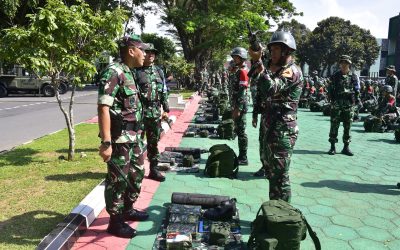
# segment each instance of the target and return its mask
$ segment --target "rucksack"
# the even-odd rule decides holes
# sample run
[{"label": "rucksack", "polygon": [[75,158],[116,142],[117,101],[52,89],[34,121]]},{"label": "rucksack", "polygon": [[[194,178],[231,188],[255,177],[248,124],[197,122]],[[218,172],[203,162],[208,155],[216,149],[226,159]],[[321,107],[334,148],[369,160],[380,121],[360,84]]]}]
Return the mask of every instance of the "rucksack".
[{"label": "rucksack", "polygon": [[232,148],[225,144],[219,144],[212,146],[209,150],[210,154],[207,160],[206,165],[204,172],[205,175],[212,178],[216,177],[237,178],[237,174],[239,169],[238,159],[235,153]]},{"label": "rucksack", "polygon": [[364,125],[365,132],[384,132],[384,128],[382,126],[382,122],[381,118],[372,115],[368,115],[365,119],[364,122],[363,127]]},{"label": "rucksack", "polygon": [[217,133],[220,139],[233,139],[235,138],[234,127],[234,123],[233,119],[227,119],[221,121],[217,128]]},{"label": "rucksack", "polygon": [[320,250],[321,248],[319,240],[316,234],[306,220],[301,211],[295,208],[285,201],[281,200],[269,200],[271,201],[264,202],[258,212],[256,218],[251,225],[251,234],[247,245],[249,249],[264,250],[300,250],[300,242],[306,238],[307,229],[314,243],[316,249]]}]

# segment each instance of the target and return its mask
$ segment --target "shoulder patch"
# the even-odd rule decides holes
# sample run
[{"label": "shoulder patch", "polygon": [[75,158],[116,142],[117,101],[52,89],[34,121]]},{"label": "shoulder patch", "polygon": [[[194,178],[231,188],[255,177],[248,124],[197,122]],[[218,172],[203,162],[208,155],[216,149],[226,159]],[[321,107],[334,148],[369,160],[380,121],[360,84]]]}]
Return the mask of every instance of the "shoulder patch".
[{"label": "shoulder patch", "polygon": [[282,76],[286,78],[290,78],[292,77],[294,73],[292,67],[290,67],[286,69],[282,72]]}]

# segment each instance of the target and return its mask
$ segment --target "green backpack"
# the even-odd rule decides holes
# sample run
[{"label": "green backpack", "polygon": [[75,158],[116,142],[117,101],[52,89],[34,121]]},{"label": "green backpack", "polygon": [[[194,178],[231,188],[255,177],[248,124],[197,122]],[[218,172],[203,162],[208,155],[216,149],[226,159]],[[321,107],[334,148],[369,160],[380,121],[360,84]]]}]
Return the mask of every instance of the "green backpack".
[{"label": "green backpack", "polygon": [[233,119],[227,119],[221,121],[217,128],[217,132],[220,139],[233,139],[235,138],[234,127],[234,123]]},{"label": "green backpack", "polygon": [[271,201],[264,202],[258,212],[256,218],[252,223],[251,234],[247,245],[249,249],[264,250],[300,250],[300,242],[306,238],[307,229],[314,243],[316,249],[320,250],[321,248],[319,240],[316,234],[306,220],[301,211],[295,208],[285,201],[281,200],[269,200]]},{"label": "green backpack", "polygon": [[205,175],[212,178],[216,177],[237,178],[237,174],[239,169],[238,164],[238,159],[235,153],[232,148],[225,144],[218,144],[213,146],[209,149],[210,155],[207,160],[206,165],[204,172]]}]

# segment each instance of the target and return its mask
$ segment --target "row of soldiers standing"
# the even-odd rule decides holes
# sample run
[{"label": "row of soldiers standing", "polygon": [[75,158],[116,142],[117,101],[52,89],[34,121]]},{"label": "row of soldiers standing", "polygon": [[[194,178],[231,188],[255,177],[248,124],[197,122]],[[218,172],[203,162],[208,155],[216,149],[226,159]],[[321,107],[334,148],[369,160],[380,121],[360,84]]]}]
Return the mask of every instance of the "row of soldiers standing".
[{"label": "row of soldiers standing", "polygon": [[145,134],[147,141],[147,153],[150,163],[150,169],[149,178],[159,181],[164,181],[165,177],[157,169],[159,155],[157,145],[160,135],[160,129],[161,119],[167,119],[169,110],[167,99],[167,91],[164,74],[160,67],[153,64],[158,50],[151,44],[144,44],[138,35],[124,36],[119,41],[120,61],[112,63],[101,73],[98,83],[99,88],[98,97],[98,112],[101,143],[99,147],[99,154],[107,164],[107,172],[105,184],[105,197],[106,209],[110,216],[107,232],[118,237],[131,238],[136,235],[136,230],[129,226],[125,221],[142,221],[148,218],[147,212],[134,209],[133,205],[139,196],[141,189],[141,184],[144,177],[143,140]]}]

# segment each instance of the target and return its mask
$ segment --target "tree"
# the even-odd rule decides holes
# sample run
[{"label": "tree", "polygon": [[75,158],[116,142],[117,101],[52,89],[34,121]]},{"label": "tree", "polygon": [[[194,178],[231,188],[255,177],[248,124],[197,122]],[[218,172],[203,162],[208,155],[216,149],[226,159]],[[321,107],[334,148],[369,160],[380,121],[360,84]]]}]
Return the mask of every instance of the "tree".
[{"label": "tree", "polygon": [[166,66],[167,75],[172,75],[177,81],[178,88],[182,87],[183,84],[185,87],[189,87],[190,77],[193,73],[194,69],[194,64],[190,63],[189,63],[181,56],[175,56],[170,60],[166,61],[165,67]]},{"label": "tree", "polygon": [[351,24],[350,22],[338,17],[330,17],[319,22],[317,27],[312,32],[308,38],[304,48],[305,59],[312,69],[328,69],[328,75],[330,75],[331,66],[337,63],[338,57],[343,54],[351,56],[354,66],[358,68],[372,65],[378,56],[379,48],[375,37],[371,35],[370,31],[363,29],[356,25]]},{"label": "tree", "polygon": [[[56,91],[56,97],[59,107],[63,114],[67,125],[69,136],[69,143],[68,160],[72,160],[75,152],[75,135],[73,109],[75,89],[83,82],[92,78],[96,71],[94,64],[95,59],[104,51],[111,51],[116,50],[117,46],[114,39],[122,34],[123,23],[126,18],[125,12],[121,9],[116,9],[112,11],[94,12],[85,2],[80,2],[76,5],[67,6],[60,0],[49,0],[43,8],[39,8],[36,14],[28,15],[30,22],[27,27],[15,27],[4,30],[4,35],[1,39],[0,53],[6,59],[12,59],[40,77],[47,76],[51,78],[51,83]],[[68,111],[62,104],[58,90],[58,86],[62,76],[71,80],[72,88],[68,109]]]},{"label": "tree", "polygon": [[142,33],[141,36],[142,40],[147,43],[153,43],[158,52],[156,59],[158,65],[159,64],[163,65],[167,61],[171,60],[175,55],[176,50],[176,46],[174,42],[170,39],[166,37],[159,36],[156,34]]},{"label": "tree", "polygon": [[153,0],[160,8],[164,14],[162,18],[163,24],[173,27],[168,31],[180,41],[185,59],[189,62],[195,63],[195,74],[196,80],[200,80],[200,74],[207,66],[215,51],[221,50],[225,52],[225,56],[233,47],[246,44],[247,48],[247,39],[240,40],[240,37],[247,37],[247,30],[245,24],[245,19],[249,20],[254,29],[266,30],[269,26],[265,21],[265,17],[277,20],[287,14],[297,14],[294,7],[290,1],[286,0],[275,1],[271,0],[206,0],[202,1],[198,0]]}]

